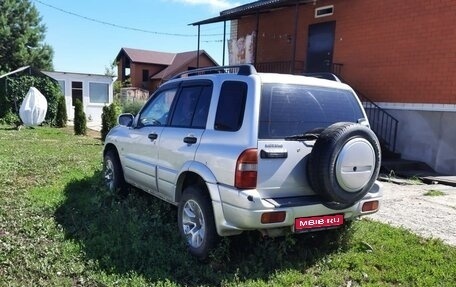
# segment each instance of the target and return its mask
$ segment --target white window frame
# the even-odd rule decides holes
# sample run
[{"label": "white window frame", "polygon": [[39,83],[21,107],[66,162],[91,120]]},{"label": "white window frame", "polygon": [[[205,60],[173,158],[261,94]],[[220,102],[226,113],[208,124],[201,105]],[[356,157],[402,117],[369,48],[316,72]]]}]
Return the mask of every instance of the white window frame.
[{"label": "white window frame", "polygon": [[[66,96],[66,80],[57,80],[59,85],[59,87],[63,95]],[[63,85],[60,84],[63,83]]]},{"label": "white window frame", "polygon": [[[319,7],[315,9],[315,18],[318,18],[330,16],[334,14],[334,5],[329,5],[325,6]],[[332,9],[331,13],[324,14],[320,15],[318,15],[318,12],[322,10],[328,9],[330,8]]]},{"label": "white window frame", "polygon": [[[103,82],[89,81],[88,84],[88,95],[89,103],[95,105],[100,105],[105,106],[103,105],[109,104],[110,96],[109,98],[110,88],[110,84],[108,83]],[[106,102],[100,103],[102,102],[92,102],[91,95],[91,84],[99,84],[106,85],[107,87]]]}]

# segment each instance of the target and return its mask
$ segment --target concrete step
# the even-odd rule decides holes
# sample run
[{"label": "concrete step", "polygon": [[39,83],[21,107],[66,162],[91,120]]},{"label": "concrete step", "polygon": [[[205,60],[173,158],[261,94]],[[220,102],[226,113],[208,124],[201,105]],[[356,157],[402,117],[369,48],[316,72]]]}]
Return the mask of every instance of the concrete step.
[{"label": "concrete step", "polygon": [[429,184],[441,184],[456,187],[456,176],[428,176],[424,177],[420,177],[420,178],[424,183]]},{"label": "concrete step", "polygon": [[423,162],[411,160],[407,160],[398,158],[388,158],[382,160],[382,172],[388,175],[393,176],[398,176],[408,178],[414,177],[437,176],[443,176],[434,170],[430,166]]},{"label": "concrete step", "polygon": [[382,159],[382,165],[381,170],[382,176],[379,177],[380,180],[386,180],[390,181],[393,179],[397,179],[399,184],[401,180],[400,178],[404,178],[408,179],[413,178],[419,179],[423,182],[427,184],[441,184],[451,186],[456,186],[456,176],[452,175],[447,175],[439,173],[434,170],[429,166],[426,163],[418,161],[401,159]]}]

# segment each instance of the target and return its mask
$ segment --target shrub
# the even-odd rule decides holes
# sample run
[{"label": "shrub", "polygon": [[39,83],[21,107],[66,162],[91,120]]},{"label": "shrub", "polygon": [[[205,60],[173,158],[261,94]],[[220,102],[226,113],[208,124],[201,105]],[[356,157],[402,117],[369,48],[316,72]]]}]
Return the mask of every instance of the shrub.
[{"label": "shrub", "polygon": [[83,105],[82,103],[78,98],[75,102],[75,106],[74,125],[74,129],[75,135],[86,135],[87,133],[87,128],[86,124],[87,120],[86,121],[86,116],[83,110]]},{"label": "shrub", "polygon": [[[0,103],[0,117],[4,118],[8,111],[19,112],[19,108],[29,89],[32,86],[38,89],[43,94],[47,101],[48,105],[47,112],[45,118],[46,123],[54,125],[57,111],[57,102],[61,92],[57,83],[46,77],[25,75],[21,76],[15,77],[8,79],[6,88],[3,88],[8,91],[4,96],[0,97],[2,99]],[[2,84],[6,86],[6,83]]]},{"label": "shrub", "polygon": [[67,121],[68,120],[67,115],[66,107],[65,98],[64,96],[60,96],[58,97],[57,108],[57,112],[55,122],[55,126],[61,128],[66,127]]},{"label": "shrub", "polygon": [[125,113],[132,113],[130,114],[136,115],[144,104],[145,103],[141,101],[137,101],[131,102],[132,101],[128,101],[123,104],[122,105],[122,112]]},{"label": "shrub", "polygon": [[121,107],[117,104],[115,102],[111,104],[111,105],[103,107],[102,118],[101,138],[103,142],[105,140],[106,136],[111,129],[117,125],[117,119],[121,112]]},{"label": "shrub", "polygon": [[18,114],[14,113],[10,110],[9,109],[1,119],[0,117],[0,124],[9,125],[16,125],[21,122],[20,118],[19,118]]}]

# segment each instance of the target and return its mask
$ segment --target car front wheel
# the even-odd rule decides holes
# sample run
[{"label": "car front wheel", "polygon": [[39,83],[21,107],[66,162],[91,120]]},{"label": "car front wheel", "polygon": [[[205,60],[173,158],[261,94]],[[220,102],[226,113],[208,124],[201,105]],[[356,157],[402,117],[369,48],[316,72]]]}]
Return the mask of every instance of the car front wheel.
[{"label": "car front wheel", "polygon": [[126,192],[126,186],[120,161],[116,153],[112,149],[105,154],[104,159],[104,168],[103,173],[104,177],[105,185],[110,191],[120,193],[118,194],[124,195]]},{"label": "car front wheel", "polygon": [[211,201],[210,199],[204,191],[196,187],[191,186],[185,189],[178,210],[178,223],[180,232],[182,236],[187,244],[189,252],[194,256],[201,260],[206,259],[216,243],[218,237],[215,226]]}]

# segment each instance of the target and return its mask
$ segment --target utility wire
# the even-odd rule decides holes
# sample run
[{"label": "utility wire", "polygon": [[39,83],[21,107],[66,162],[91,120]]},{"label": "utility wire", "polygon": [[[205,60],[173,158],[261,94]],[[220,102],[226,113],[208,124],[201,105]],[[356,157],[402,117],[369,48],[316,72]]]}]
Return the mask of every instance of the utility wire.
[{"label": "utility wire", "polygon": [[[63,9],[38,0],[32,0],[34,1],[48,7],[70,15],[87,20],[93,22],[121,29],[139,32],[158,35],[172,36],[181,37],[198,37],[194,34],[189,34],[169,33],[153,31],[132,27],[125,26],[112,23],[92,18],[85,16],[69,11]],[[200,36],[220,36],[224,34],[206,34]],[[214,40],[212,41],[201,41],[204,42],[222,42],[222,40]]]}]

